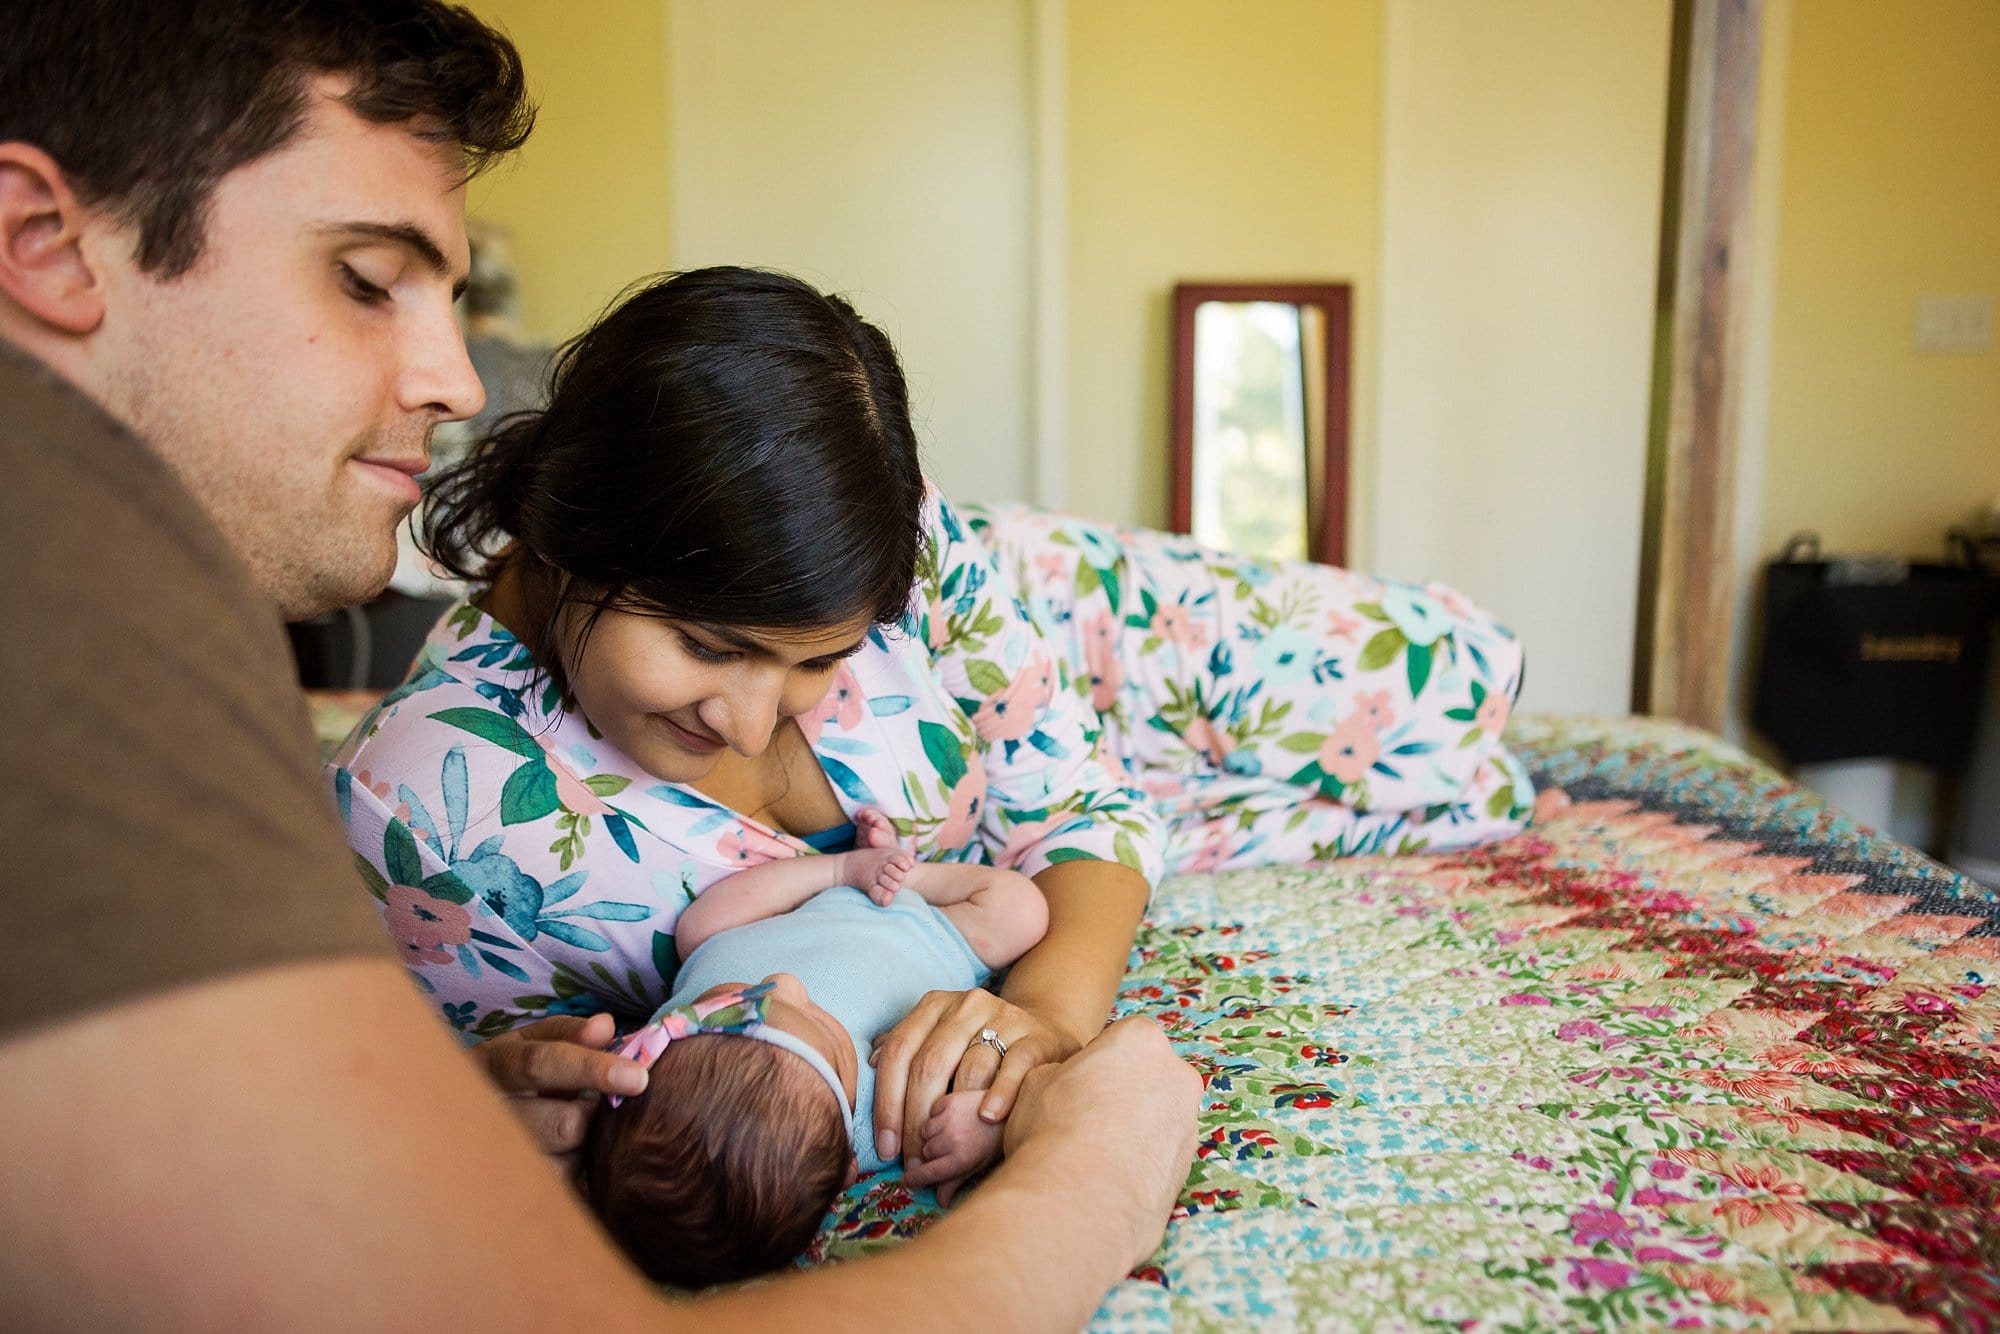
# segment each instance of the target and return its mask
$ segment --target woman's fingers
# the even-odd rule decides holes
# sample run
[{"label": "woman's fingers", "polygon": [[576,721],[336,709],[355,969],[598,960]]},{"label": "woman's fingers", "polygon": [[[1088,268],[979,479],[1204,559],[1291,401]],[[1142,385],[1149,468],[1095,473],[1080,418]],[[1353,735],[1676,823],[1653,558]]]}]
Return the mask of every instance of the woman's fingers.
[{"label": "woman's fingers", "polygon": [[952,1089],[976,1091],[988,1089],[1002,1063],[1000,1056],[989,1046],[975,1040],[966,1050],[960,1061],[951,1085]]},{"label": "woman's fingers", "polygon": [[[898,1158],[905,1140],[905,1110],[912,1062],[946,1008],[957,999],[958,992],[932,992],[925,995],[904,1019],[876,1041],[870,1060],[877,1073],[874,1112],[877,1155],[886,1160]],[[936,1097],[914,1104],[927,1112]]]},{"label": "woman's fingers", "polygon": [[[910,1062],[903,1106],[904,1143],[918,1142],[922,1126],[938,1099],[949,1089],[969,1046],[981,1030],[996,1023],[1007,1004],[984,990],[976,989],[954,995],[939,1014]],[[878,1065],[878,1090],[882,1076]]]},{"label": "woman's fingers", "polygon": [[998,1124],[1005,1121],[1011,1113],[1023,1081],[1032,1070],[1049,1062],[1051,1058],[1036,1037],[1031,1035],[1012,1046],[986,1086],[987,1095],[980,1105],[979,1118],[989,1124]]}]

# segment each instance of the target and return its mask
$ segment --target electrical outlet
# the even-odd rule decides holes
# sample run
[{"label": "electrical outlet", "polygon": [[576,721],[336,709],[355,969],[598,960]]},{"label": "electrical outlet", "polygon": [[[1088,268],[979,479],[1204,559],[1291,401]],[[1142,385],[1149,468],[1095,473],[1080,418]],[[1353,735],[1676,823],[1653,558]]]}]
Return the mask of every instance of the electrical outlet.
[{"label": "electrical outlet", "polygon": [[1915,330],[1915,348],[1920,353],[1975,354],[1989,352],[1993,346],[1995,323],[1995,304],[1992,294],[1952,294],[1921,297],[1918,303]]}]

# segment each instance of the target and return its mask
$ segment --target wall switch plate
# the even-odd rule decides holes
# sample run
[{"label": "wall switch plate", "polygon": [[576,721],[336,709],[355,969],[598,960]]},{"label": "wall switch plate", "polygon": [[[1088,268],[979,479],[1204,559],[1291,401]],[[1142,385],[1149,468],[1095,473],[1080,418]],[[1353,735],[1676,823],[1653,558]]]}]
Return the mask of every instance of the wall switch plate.
[{"label": "wall switch plate", "polygon": [[1915,327],[1915,349],[1922,353],[1973,354],[1989,352],[1993,346],[1995,326],[1995,303],[1992,294],[1950,294],[1925,296],[1919,299]]}]

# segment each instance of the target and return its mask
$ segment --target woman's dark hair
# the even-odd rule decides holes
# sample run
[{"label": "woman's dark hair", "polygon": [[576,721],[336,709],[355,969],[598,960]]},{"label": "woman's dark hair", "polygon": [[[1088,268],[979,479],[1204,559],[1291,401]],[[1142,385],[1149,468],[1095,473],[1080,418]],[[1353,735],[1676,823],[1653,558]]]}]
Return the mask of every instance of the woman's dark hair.
[{"label": "woman's dark hair", "polygon": [[547,409],[511,417],[438,485],[422,543],[432,559],[464,579],[491,577],[494,556],[512,539],[504,560],[524,560],[537,588],[531,612],[547,645],[563,606],[613,607],[703,623],[780,630],[816,630],[864,616],[881,625],[899,620],[908,605],[921,543],[924,486],[902,372],[888,339],[840,300],[782,273],[726,267],[683,272],[638,287],[557,355]]},{"label": "woman's dark hair", "polygon": [[519,56],[510,41],[463,8],[433,0],[8,0],[0,46],[0,139],[31,142],[52,156],[86,204],[111,210],[138,229],[138,266],[165,281],[186,272],[202,254],[205,210],[218,182],[231,171],[281,148],[295,136],[306,115],[312,75],[344,76],[343,103],[371,123],[406,125],[414,135],[460,146],[468,172],[521,146],[534,122]]}]

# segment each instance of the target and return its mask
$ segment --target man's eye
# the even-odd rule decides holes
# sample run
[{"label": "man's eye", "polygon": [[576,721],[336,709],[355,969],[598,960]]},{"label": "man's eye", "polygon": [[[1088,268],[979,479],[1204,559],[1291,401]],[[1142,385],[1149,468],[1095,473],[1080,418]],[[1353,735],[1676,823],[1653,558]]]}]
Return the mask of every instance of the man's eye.
[{"label": "man's eye", "polygon": [[367,281],[349,266],[343,263],[338,266],[342,284],[350,297],[367,304],[375,304],[388,301],[391,297],[387,290]]}]

